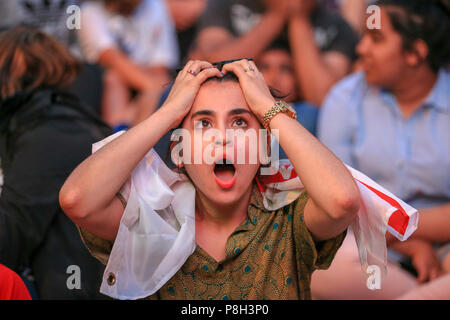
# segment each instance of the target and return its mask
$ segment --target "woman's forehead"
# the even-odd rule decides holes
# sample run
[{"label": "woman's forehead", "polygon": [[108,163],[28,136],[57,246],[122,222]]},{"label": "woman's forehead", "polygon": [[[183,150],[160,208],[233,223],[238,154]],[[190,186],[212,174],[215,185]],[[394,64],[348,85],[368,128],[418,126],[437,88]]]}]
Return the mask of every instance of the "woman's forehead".
[{"label": "woman's forehead", "polygon": [[209,110],[214,111],[217,113],[226,113],[231,110],[237,108],[250,110],[241,89],[239,83],[231,81],[226,81],[222,82],[216,81],[210,81],[201,86],[190,111],[191,114],[199,111],[200,110]]}]

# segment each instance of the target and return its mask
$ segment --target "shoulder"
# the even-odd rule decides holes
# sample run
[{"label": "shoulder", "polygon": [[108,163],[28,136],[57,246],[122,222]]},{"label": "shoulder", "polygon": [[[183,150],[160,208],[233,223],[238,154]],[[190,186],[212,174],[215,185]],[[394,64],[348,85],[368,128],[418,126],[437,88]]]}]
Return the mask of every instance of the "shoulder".
[{"label": "shoulder", "polygon": [[358,108],[360,100],[362,100],[365,93],[368,89],[368,86],[365,80],[365,76],[363,72],[357,72],[347,76],[335,84],[330,91],[324,101],[323,105],[323,109],[327,109],[333,106],[349,110],[350,111],[353,109]]}]

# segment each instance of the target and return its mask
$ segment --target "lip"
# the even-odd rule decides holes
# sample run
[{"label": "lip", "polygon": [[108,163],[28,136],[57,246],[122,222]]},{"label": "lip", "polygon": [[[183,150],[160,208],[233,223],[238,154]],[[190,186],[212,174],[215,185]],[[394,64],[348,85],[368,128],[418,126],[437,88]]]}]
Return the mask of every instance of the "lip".
[{"label": "lip", "polygon": [[[224,189],[229,189],[233,187],[236,181],[237,175],[237,169],[234,165],[234,162],[228,157],[227,156],[225,152],[221,157],[217,157],[214,162],[213,167],[213,172],[216,182],[219,186],[220,187]],[[234,173],[233,178],[228,181],[223,181],[218,178],[215,174],[214,169],[215,165],[220,161],[224,164],[228,162],[225,160],[227,160],[233,164],[235,170]]]}]

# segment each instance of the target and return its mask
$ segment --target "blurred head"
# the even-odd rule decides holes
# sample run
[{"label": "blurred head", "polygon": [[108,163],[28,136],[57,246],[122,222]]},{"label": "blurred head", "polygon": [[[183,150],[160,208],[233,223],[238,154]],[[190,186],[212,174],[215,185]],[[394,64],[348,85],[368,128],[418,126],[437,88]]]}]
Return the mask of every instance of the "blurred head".
[{"label": "blurred head", "polygon": [[166,0],[168,7],[175,24],[177,30],[182,31],[187,29],[195,24],[203,12],[207,4],[207,0]]},{"label": "blurred head", "polygon": [[132,15],[143,0],[103,0],[109,10],[124,16],[128,16]]},{"label": "blurred head", "polygon": [[276,42],[271,46],[260,54],[256,61],[259,69],[263,74],[266,81],[269,86],[276,89],[285,96],[284,100],[288,102],[294,102],[298,99],[297,88],[297,84],[294,69],[293,60],[288,45],[281,42]]},{"label": "blurred head", "polygon": [[442,67],[448,65],[450,54],[450,44],[449,40],[450,24],[448,9],[438,1],[422,0],[382,0],[377,3],[381,8],[381,29],[366,30],[357,48],[366,77],[368,83],[389,88],[403,80],[412,72],[421,68],[427,68],[436,73]]},{"label": "blurred head", "polygon": [[63,88],[71,83],[80,71],[80,64],[70,53],[66,48],[51,36],[35,28],[25,27],[16,27],[0,33],[0,97],[3,99],[14,94],[19,91],[24,90],[28,90],[43,87]]},{"label": "blurred head", "polygon": [[[222,78],[210,78],[201,86],[190,111],[184,119],[179,127],[189,133],[187,137],[189,143],[183,145],[183,159],[189,158],[189,163],[183,163],[179,171],[187,175],[197,190],[210,201],[219,205],[228,205],[238,202],[250,187],[261,166],[259,154],[261,142],[259,132],[262,126],[247,104],[236,76],[230,72]],[[173,142],[170,149],[175,151],[174,147],[180,147],[181,143]],[[201,163],[195,160],[195,152],[200,152]],[[235,134],[234,138],[226,134],[231,132]],[[185,154],[186,150],[190,150],[189,156]],[[262,148],[266,147],[268,152],[267,145],[262,144]],[[208,156],[210,160],[206,160],[204,156]],[[213,135],[220,132],[220,136]]]}]

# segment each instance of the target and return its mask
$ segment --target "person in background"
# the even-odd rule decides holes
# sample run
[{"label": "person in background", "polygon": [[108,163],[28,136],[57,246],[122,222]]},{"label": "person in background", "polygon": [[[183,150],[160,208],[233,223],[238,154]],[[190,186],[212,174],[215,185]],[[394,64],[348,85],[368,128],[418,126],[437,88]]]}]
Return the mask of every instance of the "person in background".
[{"label": "person in background", "polygon": [[192,52],[195,51],[194,44],[198,29],[198,22],[200,17],[206,8],[207,0],[165,0],[174,22],[177,34],[178,45],[180,52],[180,64],[184,65],[190,57],[194,57]]},{"label": "person in background", "polygon": [[[97,289],[102,277],[102,267],[85,249],[75,226],[60,209],[57,193],[70,172],[85,158],[90,154],[92,143],[101,139],[112,132],[109,127],[75,96],[65,90],[78,74],[81,65],[63,45],[39,29],[27,27],[16,27],[0,33],[0,157],[4,179],[0,197],[0,263],[20,274],[30,268],[39,299],[104,299]],[[79,278],[72,283],[68,277],[75,274],[70,272],[69,266],[79,267]],[[75,286],[70,288],[67,283],[71,283]]]},{"label": "person in background", "polygon": [[77,56],[80,54],[75,30],[67,28],[66,22],[69,16],[67,12],[67,8],[72,5],[79,5],[81,1],[77,0],[2,0],[0,3],[0,30],[9,28],[20,25],[36,27],[53,36],[61,43],[68,47],[72,53]]},{"label": "person in background", "polygon": [[107,123],[114,127],[124,125],[130,126],[142,120],[152,113],[163,90],[163,86],[169,82],[169,71],[178,65],[178,49],[174,25],[163,0],[103,0],[84,2],[81,8],[81,17],[82,25],[78,33],[80,45],[85,59],[91,63],[97,63],[105,68],[104,81],[104,92],[102,102],[102,111],[103,117]]},{"label": "person in background", "polygon": [[31,300],[31,297],[26,286],[19,276],[13,271],[1,264],[0,265],[0,300]]},{"label": "person in background", "polygon": [[[300,100],[298,92],[297,81],[295,76],[294,65],[288,42],[278,39],[273,43],[256,58],[256,62],[268,85],[273,89],[277,90],[281,95],[286,96],[282,99],[291,104],[298,114],[298,120],[311,134],[316,135],[316,128],[319,109],[308,103]],[[280,149],[280,158],[287,158],[284,150]]]},{"label": "person in background", "polygon": [[294,60],[294,69],[297,75],[298,83],[298,90],[302,99],[315,105],[320,106],[324,97],[332,85],[348,73],[355,55],[354,51],[357,41],[356,35],[352,28],[338,15],[334,14],[317,4],[317,0],[303,0],[299,1],[283,0],[210,0],[200,23],[200,29],[197,41],[197,49],[202,58],[209,61],[216,61],[241,57],[255,58],[277,38],[281,36],[289,40]]},{"label": "person in background", "polygon": [[[365,280],[361,277],[357,249],[349,233],[330,270],[314,274],[312,281],[313,294],[316,298],[347,299],[395,299],[416,291],[415,298],[450,298],[449,254],[450,228],[450,75],[448,68],[450,60],[450,7],[443,1],[413,0],[382,0],[376,3],[381,9],[381,29],[366,30],[358,48],[363,70],[344,79],[333,88],[324,103],[319,119],[318,138],[335,153],[342,161],[367,175],[410,204],[420,210],[419,228],[409,240],[401,243],[388,235],[387,240],[389,244],[387,277],[380,290],[371,291],[365,287]],[[409,267],[413,275],[400,266]],[[419,283],[425,283],[424,287],[417,288]]]}]

